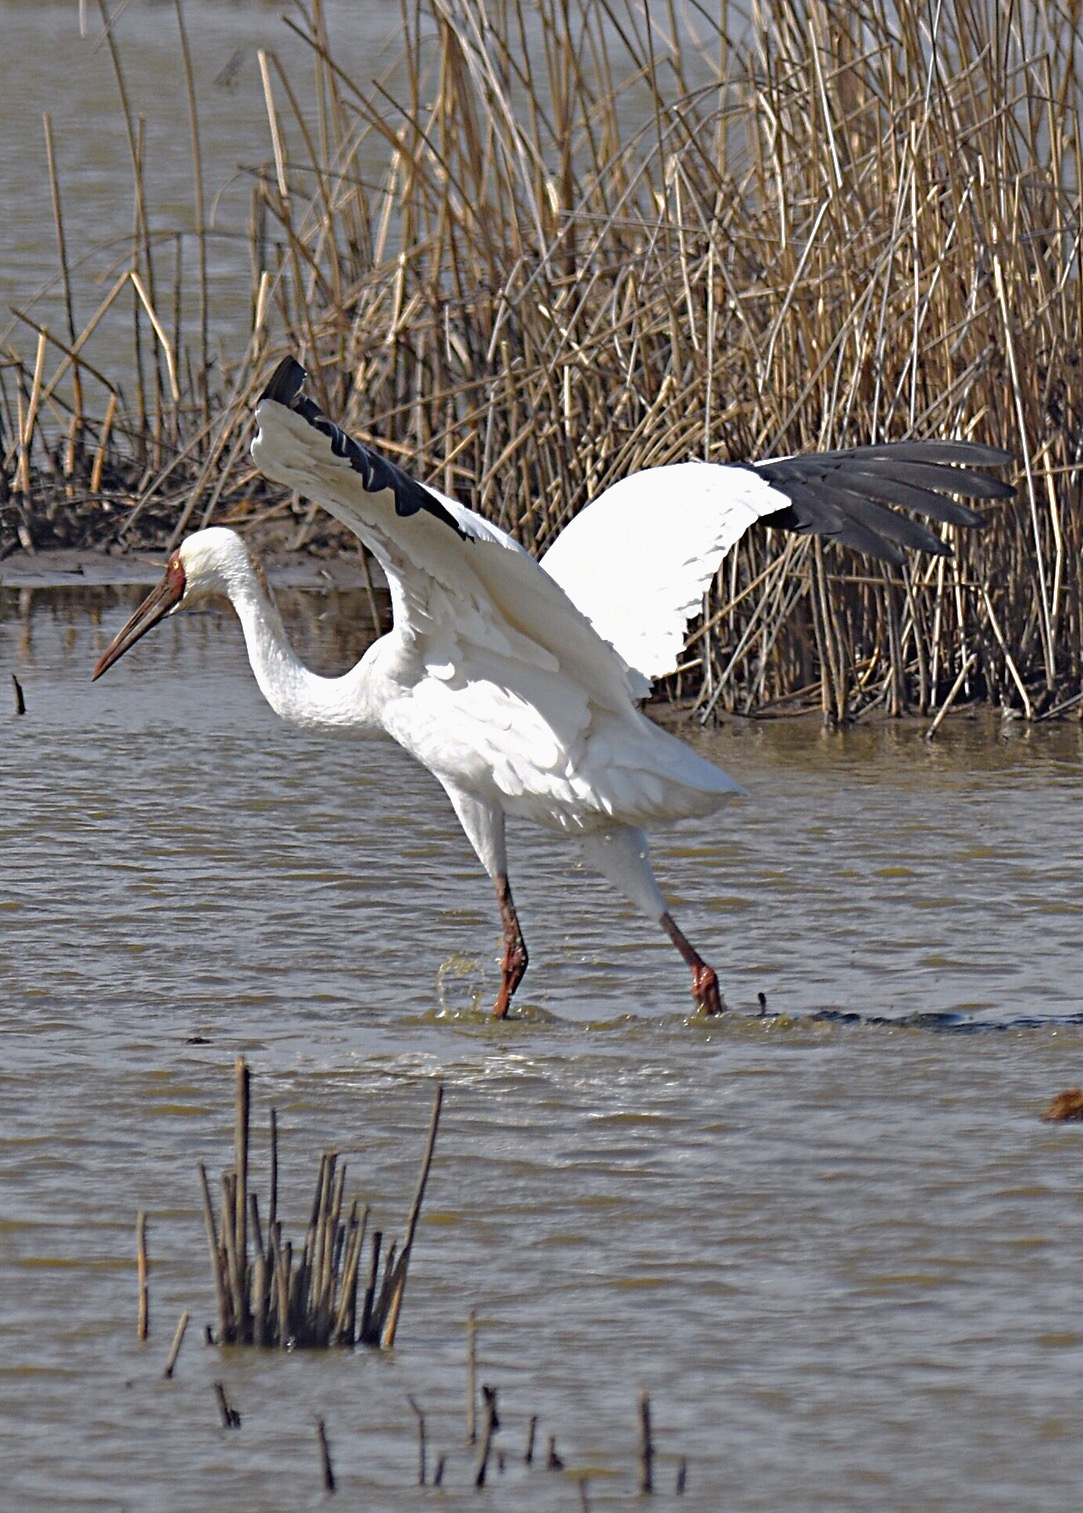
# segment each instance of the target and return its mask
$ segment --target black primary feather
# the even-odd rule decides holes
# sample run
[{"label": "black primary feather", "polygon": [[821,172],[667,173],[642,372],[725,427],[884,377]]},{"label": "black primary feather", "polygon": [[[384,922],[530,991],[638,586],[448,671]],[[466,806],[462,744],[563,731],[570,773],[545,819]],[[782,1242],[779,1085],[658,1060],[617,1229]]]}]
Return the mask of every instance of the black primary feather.
[{"label": "black primary feather", "polygon": [[1012,485],[974,469],[1006,465],[1012,455],[998,448],[962,441],[914,440],[777,459],[748,465],[789,500],[789,506],[762,519],[764,524],[802,534],[817,533],[872,556],[898,564],[903,560],[902,545],[941,555],[951,554],[948,545],[922,524],[895,512],[900,509],[912,510],[938,522],[980,529],[987,523],[984,516],[950,496],[993,500],[1012,496]]},{"label": "black primary feather", "polygon": [[[907,509],[939,523],[981,529],[986,518],[952,496],[986,500],[1011,497],[1013,486],[977,469],[1006,465],[1012,454],[997,448],[964,441],[912,440],[732,465],[750,468],[790,501],[786,507],[762,518],[765,524],[799,534],[819,534],[865,554],[897,564],[904,560],[902,546],[948,556],[951,548],[926,526],[896,511]],[[279,363],[261,397],[291,408],[330,441],[332,454],[349,462],[369,492],[392,491],[397,515],[405,517],[424,510],[452,528],[464,540],[474,539],[432,493],[376,451],[350,437],[302,393],[307,373],[298,361],[289,355]]]},{"label": "black primary feather", "polygon": [[346,460],[361,478],[366,491],[375,493],[389,490],[394,494],[396,515],[407,517],[422,511],[432,515],[450,527],[464,540],[474,539],[431,492],[382,455],[351,437],[332,421],[302,392],[307,375],[302,365],[291,356],[286,356],[277,366],[259,401],[268,400],[282,404],[306,420],[311,426],[329,439],[333,455]]}]

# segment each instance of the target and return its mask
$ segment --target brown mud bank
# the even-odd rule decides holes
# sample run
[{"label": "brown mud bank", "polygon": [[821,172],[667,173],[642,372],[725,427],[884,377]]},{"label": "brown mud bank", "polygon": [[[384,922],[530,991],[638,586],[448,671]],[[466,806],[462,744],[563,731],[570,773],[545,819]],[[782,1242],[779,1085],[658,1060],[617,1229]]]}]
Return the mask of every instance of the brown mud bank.
[{"label": "brown mud bank", "polygon": [[[61,552],[122,560],[134,554],[165,551],[173,540],[183,505],[197,486],[197,478],[184,468],[171,488],[162,486],[147,466],[155,451],[153,437],[144,435],[136,451],[145,459],[117,457],[107,467],[103,465],[104,450],[88,451],[72,446],[69,439],[56,444],[24,471],[21,487],[0,467],[0,564],[48,556],[56,563]],[[213,511],[190,527],[212,522],[241,528],[260,552],[295,551],[302,545],[310,558],[348,555],[358,544],[329,517],[266,486],[256,474],[219,488]]]}]

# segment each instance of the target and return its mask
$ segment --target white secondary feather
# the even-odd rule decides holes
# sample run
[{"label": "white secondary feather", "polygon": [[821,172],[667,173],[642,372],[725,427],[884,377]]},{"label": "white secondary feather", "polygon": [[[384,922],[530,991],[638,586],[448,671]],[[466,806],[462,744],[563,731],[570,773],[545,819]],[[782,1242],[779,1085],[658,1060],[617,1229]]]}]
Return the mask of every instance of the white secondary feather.
[{"label": "white secondary feather", "polygon": [[724,773],[642,716],[637,706],[650,687],[597,632],[564,591],[513,539],[466,508],[430,489],[427,493],[444,505],[445,519],[422,508],[399,516],[393,487],[371,489],[347,457],[337,454],[328,435],[275,399],[259,404],[252,456],[263,474],[316,500],[362,538],[386,571],[393,599],[394,628],[376,653],[387,673],[380,714],[384,728],[447,784],[489,795],[504,811],[577,833],[613,823],[644,825],[711,811],[739,787]]},{"label": "white secondary feather", "polygon": [[683,651],[688,623],[702,608],[703,597],[725,555],[756,520],[786,508],[790,501],[751,469],[737,466],[691,462],[646,469],[619,481],[581,511],[563,530],[540,563],[627,664],[652,680],[676,669]]},{"label": "white secondary feather", "polygon": [[316,500],[363,539],[383,567],[392,591],[396,630],[407,636],[437,636],[451,632],[488,653],[520,657],[552,671],[564,667],[599,705],[616,710],[646,696],[650,685],[593,632],[589,621],[568,596],[510,536],[465,507],[429,488],[456,520],[466,540],[443,521],[421,511],[405,519],[397,517],[391,491],[370,492],[346,458],[334,455],[327,439],[304,418],[271,399],[256,407],[258,431],[252,445],[252,457],[263,474]]}]

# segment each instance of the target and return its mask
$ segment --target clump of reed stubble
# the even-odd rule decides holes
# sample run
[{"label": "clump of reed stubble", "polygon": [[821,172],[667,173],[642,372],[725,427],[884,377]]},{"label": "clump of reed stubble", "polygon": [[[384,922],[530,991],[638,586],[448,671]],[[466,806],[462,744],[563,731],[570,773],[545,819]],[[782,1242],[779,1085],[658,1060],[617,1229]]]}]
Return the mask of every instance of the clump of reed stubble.
[{"label": "clump of reed stubble", "polygon": [[278,1147],[276,1114],[271,1110],[270,1177],[264,1228],[249,1169],[250,1071],[242,1056],[235,1067],[235,1161],[222,1177],[222,1203],[216,1219],[205,1167],[198,1167],[218,1314],[214,1343],[296,1348],[367,1345],[389,1348],[395,1341],[414,1238],[437,1137],[443,1089],[437,1085],[428,1137],[402,1243],[384,1246],[382,1231],[373,1232],[366,1264],[364,1251],[370,1209],[357,1198],[345,1203],[346,1169],[337,1152],[325,1152],[320,1163],[311,1215],[303,1245],[296,1250],[284,1234],[278,1214]]},{"label": "clump of reed stubble", "polygon": [[[750,26],[675,4],[643,8],[624,1],[425,0],[404,8],[403,59],[382,83],[348,76],[314,0],[303,23],[284,23],[309,41],[316,85],[292,82],[271,55],[260,61],[274,157],[259,175],[252,201],[253,337],[211,405],[200,385],[206,366],[172,356],[151,322],[149,400],[113,434],[151,429],[157,446],[119,533],[132,538],[166,507],[170,540],[211,519],[296,521],[297,506],[252,481],[246,454],[248,408],[274,357],[289,347],[305,360],[317,400],[351,429],[541,549],[591,496],[634,469],[694,457],[723,460],[922,434],[963,436],[1008,446],[1019,458],[1020,491],[980,537],[952,532],[952,560],[913,559],[901,573],[823,546],[752,532],[728,559],[671,693],[707,714],[821,706],[832,720],[985,699],[1038,715],[1076,698],[1083,684],[1079,487],[1081,323],[1079,106],[1073,14],[1039,4],[1009,24],[992,0],[948,0],[933,45],[925,23],[875,0],[869,8],[790,0]],[[293,539],[334,533],[310,510]],[[179,374],[188,387],[172,409],[162,400]]]}]

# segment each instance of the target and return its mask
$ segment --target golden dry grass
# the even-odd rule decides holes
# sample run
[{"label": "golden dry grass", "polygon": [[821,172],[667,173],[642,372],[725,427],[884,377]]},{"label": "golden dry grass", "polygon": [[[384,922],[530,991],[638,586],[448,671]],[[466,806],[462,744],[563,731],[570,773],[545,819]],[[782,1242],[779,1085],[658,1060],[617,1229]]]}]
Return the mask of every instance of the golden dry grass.
[{"label": "golden dry grass", "polygon": [[[298,30],[310,45],[317,85],[291,80],[269,56],[262,73],[271,143],[251,209],[252,339],[216,392],[205,393],[206,319],[172,346],[155,309],[149,241],[126,276],[142,286],[144,373],[131,412],[90,420],[74,388],[78,361],[53,378],[43,348],[16,355],[21,383],[6,386],[10,499],[31,508],[30,453],[64,397],[69,475],[112,468],[135,504],[120,533],[179,535],[210,520],[295,516],[251,479],[246,456],[248,404],[277,356],[294,349],[310,369],[315,397],[354,432],[540,548],[592,495],[635,468],[693,457],[722,460],[916,435],[959,435],[1009,447],[1018,459],[1019,493],[949,560],[913,560],[901,574],[829,547],[752,532],[728,560],[674,691],[709,713],[781,711],[817,703],[835,720],[984,699],[1040,717],[1083,690],[1079,485],[1081,312],[1078,3],[1007,8],[993,0],[949,0],[940,8],[787,0],[747,21],[724,5],[599,0],[403,0],[402,63],[382,85],[349,78],[340,67],[317,0]],[[297,542],[324,522],[300,515]]]}]

